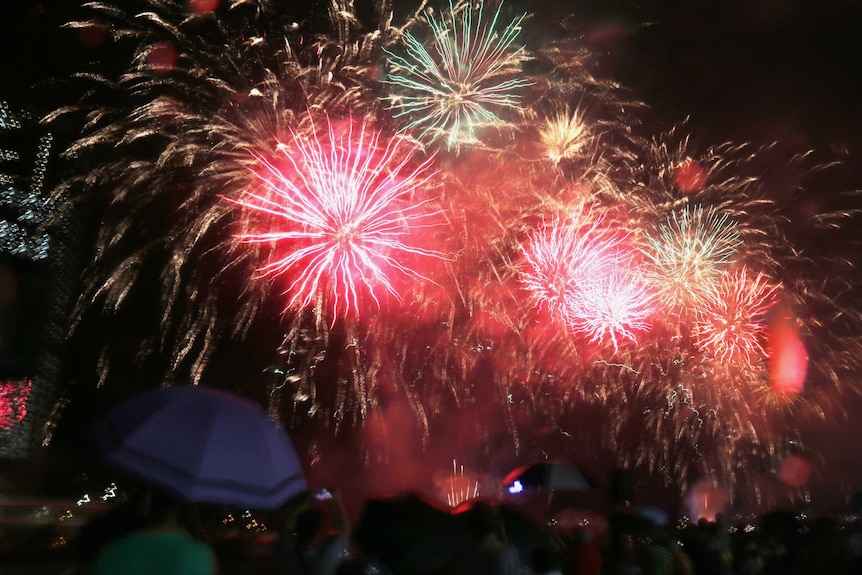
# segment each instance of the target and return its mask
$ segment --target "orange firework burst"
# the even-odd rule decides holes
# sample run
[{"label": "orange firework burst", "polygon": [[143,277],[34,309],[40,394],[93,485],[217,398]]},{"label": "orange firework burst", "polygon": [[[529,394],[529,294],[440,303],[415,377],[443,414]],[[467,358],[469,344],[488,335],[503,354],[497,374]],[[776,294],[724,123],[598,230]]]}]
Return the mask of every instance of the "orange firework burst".
[{"label": "orange firework burst", "polygon": [[724,275],[713,291],[707,294],[698,310],[698,317],[694,323],[693,333],[697,347],[723,362],[730,363],[742,362],[746,366],[767,356],[764,347],[767,332],[766,315],[776,301],[776,293],[780,286],[771,283],[762,272],[750,279],[746,267],[738,270]]}]

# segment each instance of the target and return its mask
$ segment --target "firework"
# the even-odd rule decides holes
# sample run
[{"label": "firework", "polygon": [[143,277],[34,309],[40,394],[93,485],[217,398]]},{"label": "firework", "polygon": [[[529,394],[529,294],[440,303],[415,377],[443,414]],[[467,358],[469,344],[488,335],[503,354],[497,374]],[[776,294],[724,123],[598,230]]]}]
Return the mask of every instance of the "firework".
[{"label": "firework", "polygon": [[444,138],[449,149],[477,141],[477,131],[483,127],[500,125],[504,122],[499,113],[504,110],[517,111],[520,107],[519,90],[532,83],[520,76],[520,63],[526,58],[524,48],[516,44],[524,16],[516,18],[499,32],[497,28],[502,4],[489,16],[482,1],[474,8],[470,2],[459,2],[456,6],[450,3],[448,17],[436,17],[430,10],[425,15],[432,35],[429,47],[407,30],[403,34],[403,56],[389,50],[387,83],[395,90],[387,99],[396,119],[405,119],[404,131],[415,132],[420,140],[428,142]]},{"label": "firework", "polygon": [[594,210],[583,206],[563,221],[556,221],[548,228],[537,231],[522,251],[526,264],[520,274],[522,283],[538,307],[545,307],[577,333],[584,335],[592,342],[608,340],[617,352],[620,337],[636,343],[635,332],[649,327],[648,317],[652,312],[650,291],[633,270],[635,258],[626,254],[620,234],[609,231],[604,217],[594,215]]},{"label": "firework", "polygon": [[766,354],[764,345],[767,329],[765,317],[770,308],[776,301],[776,293],[778,286],[771,283],[762,273],[750,278],[745,267],[733,273],[725,274],[698,309],[698,318],[694,323],[695,346],[723,362],[749,365],[758,358],[763,358]]},{"label": "firework", "polygon": [[[336,37],[317,36],[301,28],[289,14],[274,10],[270,2],[247,2],[224,13],[188,14],[182,5],[143,0],[135,13],[107,4],[89,4],[85,19],[68,25],[85,31],[97,20],[127,43],[105,46],[114,60],[130,45],[128,69],[111,77],[98,68],[83,75],[95,81],[79,104],[57,109],[47,120],[87,113],[90,118],[81,134],[66,150],[67,157],[90,161],[94,169],[73,174],[54,191],[67,207],[80,201],[79,190],[85,190],[104,207],[95,258],[75,314],[76,324],[84,324],[100,307],[119,314],[138,290],[160,291],[155,315],[159,336],[141,335],[142,347],[135,354],[141,361],[166,362],[167,379],[178,377],[201,381],[213,357],[245,338],[250,332],[275,332],[277,341],[293,328],[271,303],[272,281],[248,281],[272,254],[268,244],[235,241],[237,226],[248,210],[236,202],[249,190],[259,189],[260,161],[283,156],[278,142],[291,140],[291,134],[308,133],[310,116],[374,117],[380,102],[367,88],[372,75],[365,58],[386,36],[372,25],[365,35],[350,35],[351,26],[343,25],[348,12],[334,11]],[[109,377],[112,365],[126,362],[107,344],[97,366],[103,382]],[[170,67],[153,53],[173,53]],[[174,214],[171,218],[159,217],[141,227],[150,214]],[[150,331],[155,327],[127,325],[122,329]],[[153,273],[159,277],[148,287],[142,287]]]},{"label": "firework", "polygon": [[583,151],[590,137],[588,126],[581,112],[577,110],[564,110],[546,118],[540,129],[540,144],[544,155],[554,163],[573,158]]},{"label": "firework", "polygon": [[582,286],[566,299],[566,312],[568,323],[576,331],[587,335],[591,342],[610,340],[615,353],[619,351],[619,339],[626,339],[637,345],[637,332],[649,329],[650,325],[649,319],[654,311],[652,304],[653,297],[648,287],[635,272],[630,271],[633,258],[619,255],[613,263],[613,268],[600,273],[584,282]]},{"label": "firework", "polygon": [[379,149],[380,133],[362,124],[357,130],[350,121],[347,128],[340,130],[328,122],[327,136],[321,139],[313,123],[309,134],[293,134],[293,145],[281,147],[288,168],[284,170],[260,158],[266,172],[259,174],[265,188],[263,193],[248,193],[237,201],[243,208],[273,217],[272,230],[239,235],[239,241],[280,245],[278,251],[282,255],[258,270],[266,276],[290,275],[288,307],[309,307],[323,290],[332,305],[333,317],[359,311],[361,287],[379,305],[378,293],[381,289],[397,296],[390,275],[397,272],[417,279],[422,276],[402,263],[402,256],[439,256],[443,255],[411,245],[408,238],[410,228],[428,224],[429,214],[422,213],[422,203],[411,203],[410,198],[434,176],[430,169],[433,156],[411,171],[407,170],[413,153],[399,149],[406,143],[400,138],[391,139],[385,149]]},{"label": "firework", "polygon": [[[801,181],[782,186],[780,198],[768,184],[811,172],[804,155],[776,162],[776,148],[726,143],[700,150],[690,144],[684,124],[659,136],[644,135],[643,106],[629,104],[588,69],[592,58],[569,26],[556,38],[529,51],[518,43],[523,16],[506,23],[500,4],[458,1],[437,15],[421,4],[399,29],[389,2],[374,5],[375,23],[360,22],[351,2],[334,2],[329,28],[306,30],[306,20],[285,18],[272,2],[238,2],[204,16],[188,14],[178,3],[142,0],[137,15],[106,3],[89,3],[110,32],[135,47],[122,74],[80,74],[96,81],[82,99],[83,133],[66,151],[75,161],[71,177],[54,190],[58,205],[73,206],[81,188],[101,200],[103,227],[74,320],[110,313],[123,320],[147,315],[142,325],[115,322],[144,343],[129,357],[118,357],[110,331],[99,364],[103,375],[153,355],[164,380],[226,378],[219,368],[242,364],[244,375],[275,364],[269,411],[291,425],[312,421],[337,432],[390,405],[407,406],[422,432],[423,445],[448,439],[455,413],[470,424],[462,450],[539,452],[555,438],[609,451],[619,465],[647,468],[682,489],[695,474],[728,484],[745,484],[800,435],[793,416],[803,408],[825,417],[851,385],[862,355],[857,271],[850,258],[856,244],[834,242],[828,254],[812,249],[814,236],[852,222],[853,209],[819,210]],[[501,138],[494,147],[486,135],[498,129],[533,137]],[[783,327],[767,326],[779,295]],[[794,399],[783,403],[767,399],[773,386]],[[133,313],[143,301],[159,314]],[[423,156],[422,148],[440,144],[436,157]],[[400,305],[384,305],[397,292]]]},{"label": "firework", "polygon": [[460,505],[468,501],[478,498],[480,494],[480,485],[476,476],[469,472],[465,472],[465,468],[463,464],[459,465],[453,458],[451,472],[440,476],[435,481],[435,485],[441,494],[440,500],[445,493],[446,504],[453,510]]},{"label": "firework", "polygon": [[644,251],[649,263],[646,274],[649,282],[656,289],[663,304],[670,310],[680,310],[695,303],[704,296],[723,272],[727,264],[732,263],[737,251],[741,244],[736,222],[730,220],[726,214],[719,214],[712,208],[697,206],[692,208],[686,207],[680,212],[673,211],[667,222],[660,225],[657,236],[646,236],[650,248]]},{"label": "firework", "polygon": [[619,239],[604,227],[602,217],[594,217],[592,210],[585,206],[577,210],[564,220],[555,221],[549,226],[539,230],[529,239],[527,247],[521,248],[525,263],[520,280],[531,295],[531,299],[540,307],[546,307],[555,315],[563,319],[569,315],[567,311],[572,292],[577,291],[588,279],[601,270],[614,269],[613,260]]}]

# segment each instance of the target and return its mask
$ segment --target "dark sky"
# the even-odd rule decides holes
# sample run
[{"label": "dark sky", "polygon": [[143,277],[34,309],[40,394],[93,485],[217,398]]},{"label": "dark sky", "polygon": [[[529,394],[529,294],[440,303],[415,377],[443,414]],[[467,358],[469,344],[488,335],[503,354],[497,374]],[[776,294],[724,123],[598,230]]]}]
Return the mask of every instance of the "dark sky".
[{"label": "dark sky", "polygon": [[[835,188],[862,186],[862,171],[856,158],[862,157],[862,59],[857,55],[862,18],[862,3],[854,0],[696,0],[683,2],[671,0],[568,0],[520,3],[541,23],[555,22],[570,12],[581,18],[592,48],[601,55],[606,74],[621,83],[650,106],[658,124],[668,126],[689,116],[691,129],[709,144],[725,141],[764,143],[778,140],[791,149],[816,149],[824,158],[837,157],[846,163],[836,174]],[[73,0],[5,0],[0,8],[0,96],[37,112],[48,108],[57,94],[48,89],[28,90],[34,82],[63,74],[80,55],[69,42],[71,36],[56,29],[68,16]],[[815,435],[837,476],[847,477],[862,489],[862,458],[844,448],[862,434],[862,407],[850,403],[850,421],[837,421]]]},{"label": "dark sky", "polygon": [[[535,15],[535,21],[545,26],[572,12],[584,24],[590,44],[605,56],[609,75],[635,90],[655,110],[672,121],[692,114],[695,123],[709,128],[719,136],[742,140],[771,135],[796,127],[812,140],[857,139],[860,125],[858,105],[862,80],[856,40],[862,17],[862,7],[855,0],[763,0],[756,2],[741,0],[697,0],[689,3],[666,0],[568,0],[557,2],[529,2],[511,3]],[[75,2],[64,0],[9,0],[0,7],[0,49],[4,94],[65,69],[77,56],[67,34],[56,29],[72,12]]]}]

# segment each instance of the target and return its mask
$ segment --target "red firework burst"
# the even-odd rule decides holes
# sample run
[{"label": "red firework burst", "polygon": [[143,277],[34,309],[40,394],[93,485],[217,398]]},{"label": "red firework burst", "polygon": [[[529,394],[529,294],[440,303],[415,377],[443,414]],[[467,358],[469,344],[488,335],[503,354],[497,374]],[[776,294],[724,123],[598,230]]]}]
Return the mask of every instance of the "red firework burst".
[{"label": "red firework burst", "polygon": [[771,283],[763,273],[759,273],[754,279],[748,278],[747,268],[743,267],[732,273],[724,274],[714,289],[704,300],[698,311],[698,317],[693,326],[693,333],[695,344],[700,350],[713,356],[725,363],[740,362],[749,365],[757,358],[766,357],[764,346],[768,327],[765,316],[776,300],[776,293],[779,286]]},{"label": "red firework burst", "polygon": [[602,267],[601,263],[612,256],[615,239],[602,225],[602,217],[594,217],[591,210],[581,207],[568,217],[558,219],[548,226],[533,233],[526,246],[520,246],[526,264],[520,271],[521,284],[530,292],[531,298],[538,308],[547,308],[556,318],[566,319],[566,301],[578,282],[589,276],[592,270]]},{"label": "red firework burst", "polygon": [[248,191],[236,202],[257,216],[266,231],[240,234],[239,239],[244,242],[277,244],[281,248],[259,271],[266,276],[288,276],[288,308],[309,307],[318,295],[329,298],[334,316],[360,310],[360,292],[366,293],[379,305],[379,296],[383,291],[398,296],[393,284],[393,275],[400,274],[419,279],[421,275],[404,263],[414,256],[442,257],[440,253],[413,245],[408,236],[417,226],[429,226],[432,214],[423,209],[426,202],[412,199],[434,173],[430,169],[432,156],[411,170],[410,165],[415,149],[400,138],[389,139],[385,147],[379,145],[380,133],[361,123],[357,129],[353,122],[337,127],[327,120],[328,130],[321,138],[313,122],[308,134],[292,133],[292,145],[279,145],[285,161],[283,167],[259,157],[264,169],[256,175],[264,183],[262,192]]},{"label": "red firework burst", "polygon": [[620,340],[625,339],[637,344],[637,332],[649,330],[650,325],[649,318],[654,312],[653,305],[654,297],[647,286],[632,269],[632,257],[619,257],[610,270],[597,270],[594,276],[569,295],[566,301],[567,322],[576,331],[588,337],[592,343],[610,340],[615,352],[618,351]]},{"label": "red firework burst", "polygon": [[527,265],[521,271],[521,281],[538,307],[546,307],[572,330],[585,336],[592,342],[610,341],[616,352],[621,338],[636,342],[635,332],[649,328],[648,318],[653,312],[651,303],[653,299],[645,283],[639,279],[635,271],[634,258],[625,251],[622,234],[611,231],[603,224],[603,216],[594,217],[592,211],[581,208],[565,221],[558,221],[534,234],[527,247],[521,247]]}]

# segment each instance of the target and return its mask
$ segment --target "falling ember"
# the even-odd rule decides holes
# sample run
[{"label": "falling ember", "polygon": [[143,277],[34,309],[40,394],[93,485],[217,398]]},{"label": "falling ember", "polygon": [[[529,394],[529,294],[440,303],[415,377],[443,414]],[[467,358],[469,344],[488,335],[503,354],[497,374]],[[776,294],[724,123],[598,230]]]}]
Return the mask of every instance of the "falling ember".
[{"label": "falling ember", "polygon": [[770,384],[773,389],[787,396],[794,396],[802,391],[807,374],[808,366],[808,355],[797,330],[788,317],[778,316],[770,323],[769,334],[769,358]]},{"label": "falling ember", "polygon": [[292,146],[280,146],[287,169],[259,157],[264,169],[257,175],[263,184],[263,192],[247,191],[237,202],[262,222],[263,231],[240,234],[241,242],[278,244],[281,251],[259,271],[266,276],[285,276],[288,281],[288,308],[303,308],[311,305],[319,294],[331,302],[332,311],[337,316],[360,310],[360,292],[367,293],[379,306],[382,292],[398,295],[392,283],[394,273],[422,280],[419,273],[407,266],[404,260],[414,256],[443,257],[439,253],[411,245],[409,239],[411,228],[429,226],[430,213],[423,211],[423,203],[411,199],[428,181],[432,174],[430,167],[433,157],[410,169],[413,148],[404,150],[405,140],[398,138],[389,139],[384,149],[379,146],[380,133],[363,124],[357,128],[350,121],[344,129],[329,122],[327,134],[321,138],[313,124],[309,134],[293,133]]},{"label": "falling ember", "polygon": [[693,333],[697,347],[701,350],[724,362],[740,362],[744,365],[749,365],[766,355],[763,344],[766,334],[765,316],[775,301],[775,296],[778,286],[770,283],[764,274],[759,274],[753,279],[748,278],[747,269],[744,267],[732,273],[725,274],[717,286],[706,298],[698,310],[698,319],[694,322]]}]

